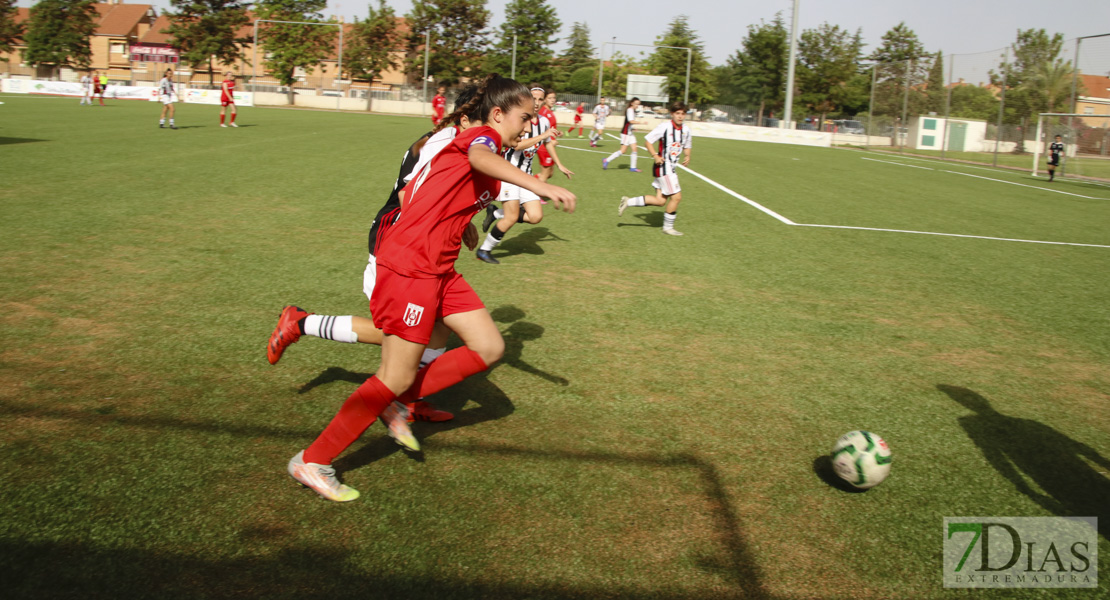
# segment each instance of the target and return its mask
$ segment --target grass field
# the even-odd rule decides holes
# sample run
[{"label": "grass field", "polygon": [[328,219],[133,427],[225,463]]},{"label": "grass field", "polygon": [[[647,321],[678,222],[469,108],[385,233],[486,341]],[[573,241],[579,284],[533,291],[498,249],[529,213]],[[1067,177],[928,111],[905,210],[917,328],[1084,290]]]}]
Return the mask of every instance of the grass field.
[{"label": "grass field", "polygon": [[[179,105],[178,131],[157,129],[157,104],[139,102],[80,108],[75,100],[0,95],[0,196],[5,212],[0,240],[0,450],[0,568],[5,598],[786,598],[1107,597],[1110,568],[1110,188],[951,164],[938,165],[859,151],[696,139],[691,169],[795,224],[791,225],[686,172],[676,238],[661,235],[659,209],[615,210],[620,196],[650,192],[650,174],[599,168],[602,155],[575,138],[561,145],[580,207],[573,216],[550,210],[541,225],[513,228],[490,266],[464,252],[457,267],[483,298],[507,339],[503,362],[432,399],[457,419],[413,426],[425,452],[408,457],[375,424],[336,464],[342,479],[363,494],[356,503],[333,504],[296,485],[285,472],[286,461],[315,438],[345,399],[377,367],[379,348],[304,338],[271,367],[263,349],[282,306],[290,302],[324,314],[367,314],[361,284],[367,225],[386,197],[403,150],[428,127],[426,119],[242,108],[239,129],[220,129],[215,107]],[[945,590],[940,583],[944,516],[1099,516],[1100,590]],[[846,491],[828,471],[827,452],[840,433],[864,428],[884,436],[895,454],[891,478],[865,494]]]},{"label": "grass field", "polygon": [[[1059,174],[1067,174],[1110,181],[1110,160],[1105,157],[1083,155],[1083,156],[1068,158]],[[1032,170],[1033,160],[1032,154],[1017,154],[1000,152],[997,157],[997,166],[1008,167],[1028,171]],[[995,154],[988,152],[945,152],[944,157],[949,160],[964,161],[988,165],[995,165]],[[886,152],[895,152],[907,155],[915,155],[933,158],[941,158],[941,152],[932,150],[873,146],[869,149]],[[1042,153],[1039,159],[1038,174],[1042,179],[1047,179],[1045,155]]]}]

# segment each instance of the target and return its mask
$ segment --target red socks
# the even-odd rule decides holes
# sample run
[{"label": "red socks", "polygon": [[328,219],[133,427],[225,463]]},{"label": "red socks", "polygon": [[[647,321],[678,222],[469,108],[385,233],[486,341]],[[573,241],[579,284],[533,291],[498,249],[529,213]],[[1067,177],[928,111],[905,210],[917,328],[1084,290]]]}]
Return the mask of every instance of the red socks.
[{"label": "red socks", "polygon": [[375,376],[367,380],[348,398],[334,418],[316,440],[305,450],[303,458],[306,463],[330,465],[334,459],[355,441],[377,418],[396,396]]},{"label": "red socks", "polygon": [[220,123],[221,125],[225,123],[225,114],[221,114],[220,117]]},{"label": "red socks", "polygon": [[232,113],[231,118],[231,122],[234,123],[237,115],[237,113]]},{"label": "red socks", "polygon": [[468,377],[486,370],[488,366],[477,353],[464,346],[446,352],[418,373],[412,386],[401,396],[401,400],[406,403],[412,403],[418,398],[424,397],[433,394],[462,381]]}]

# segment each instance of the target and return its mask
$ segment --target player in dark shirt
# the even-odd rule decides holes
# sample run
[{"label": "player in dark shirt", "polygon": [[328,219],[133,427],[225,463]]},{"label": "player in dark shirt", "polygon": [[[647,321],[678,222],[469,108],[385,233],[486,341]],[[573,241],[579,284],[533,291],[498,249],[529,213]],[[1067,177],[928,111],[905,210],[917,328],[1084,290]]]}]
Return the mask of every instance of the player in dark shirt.
[{"label": "player in dark shirt", "polygon": [[1060,165],[1060,161],[1065,149],[1061,135],[1055,135],[1055,141],[1049,146],[1048,163],[1047,169],[1049,174],[1049,181],[1053,181],[1054,179],[1056,167]]}]

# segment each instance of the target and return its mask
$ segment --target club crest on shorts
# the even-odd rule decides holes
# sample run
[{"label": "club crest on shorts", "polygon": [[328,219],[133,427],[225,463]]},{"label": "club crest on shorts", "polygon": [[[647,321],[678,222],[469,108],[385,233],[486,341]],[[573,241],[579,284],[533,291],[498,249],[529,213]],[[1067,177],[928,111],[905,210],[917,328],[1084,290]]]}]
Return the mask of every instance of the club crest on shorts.
[{"label": "club crest on shorts", "polygon": [[412,327],[420,323],[424,311],[424,307],[416,305],[412,303],[408,303],[408,304],[403,317],[403,322],[408,326]]}]

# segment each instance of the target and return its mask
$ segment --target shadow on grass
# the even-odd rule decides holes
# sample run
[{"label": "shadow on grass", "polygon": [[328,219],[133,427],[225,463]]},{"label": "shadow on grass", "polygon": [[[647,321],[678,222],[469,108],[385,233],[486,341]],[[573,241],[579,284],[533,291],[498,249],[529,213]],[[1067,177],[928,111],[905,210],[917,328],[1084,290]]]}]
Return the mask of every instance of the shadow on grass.
[{"label": "shadow on grass", "polygon": [[[1089,446],[1073,439],[1038,421],[1007,416],[996,411],[985,397],[967,388],[943,384],[938,384],[936,388],[976,414],[958,418],[958,422],[994,469],[1013,484],[1015,488],[1047,510],[1060,516],[1098,517],[1099,534],[1110,540],[1110,478],[1092,468],[1091,463],[1110,472],[1110,461]],[[1033,489],[1025,479],[1030,478],[1044,493]]]},{"label": "shadow on grass", "polygon": [[519,224],[513,228],[526,227],[521,233],[506,240],[496,249],[496,258],[500,258],[522,254],[541,255],[545,253],[540,243],[551,241],[569,241],[554,234],[547,227],[535,227],[524,224]]},{"label": "shadow on grass", "polygon": [[22,138],[0,137],[0,145],[5,145],[26,143],[43,142],[48,140],[28,138]]},{"label": "shadow on grass", "polygon": [[862,493],[868,490],[857,488],[838,476],[833,468],[831,459],[829,455],[822,455],[814,459],[812,466],[814,472],[823,482],[831,487],[850,493]]},{"label": "shadow on grass", "polygon": [[[404,598],[409,599],[518,598],[543,599],[650,598],[661,600],[706,599],[704,590],[681,592],[645,589],[637,586],[576,587],[572,582],[526,584],[498,582],[495,573],[467,578],[444,576],[426,570],[406,572],[403,565],[367,572],[365,566],[353,562],[343,545],[293,547],[265,556],[250,556],[252,544],[278,535],[288,538],[288,532],[245,530],[240,533],[241,545],[226,550],[237,558],[150,549],[157,541],[141,541],[129,548],[112,548],[80,542],[31,541],[6,537],[0,540],[0,573],[4,578],[5,598],[77,598],[84,599],[132,597],[177,599],[192,598]],[[572,463],[587,470],[593,464],[694,469],[699,475],[701,491],[711,501],[713,522],[723,541],[717,556],[700,561],[697,567],[722,576],[730,590],[715,590],[714,597],[745,598],[769,598],[761,569],[754,561],[746,535],[714,464],[693,455],[636,454],[596,451],[550,451],[483,443],[445,445],[455,452],[504,455],[536,460]]]},{"label": "shadow on grass", "polygon": [[[634,223],[618,222],[616,227],[649,227],[662,228],[664,219],[663,218],[664,212],[662,207],[646,207],[654,210],[647,212],[642,212],[638,211],[631,214],[642,221],[642,223]],[[631,210],[645,207],[632,207]],[[625,215],[629,215],[629,211],[626,211]]]}]

